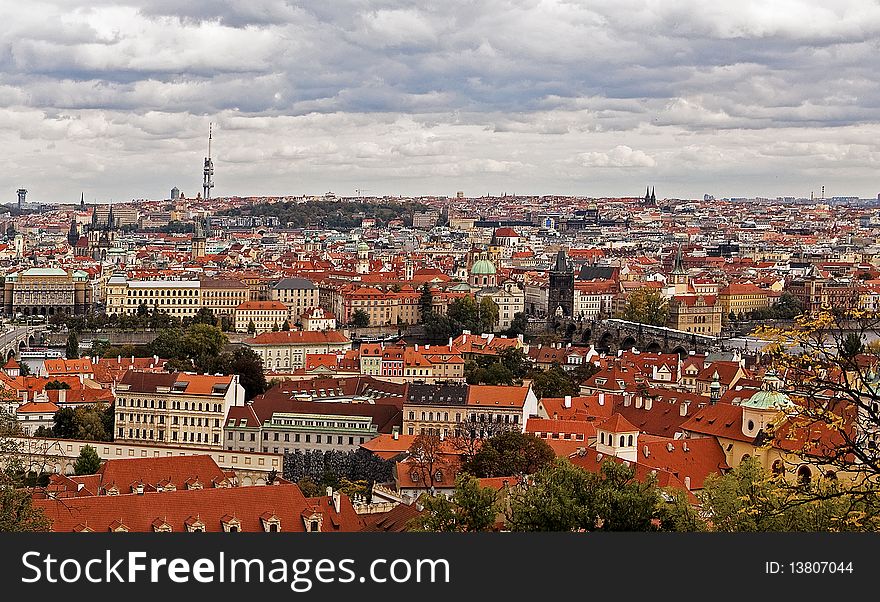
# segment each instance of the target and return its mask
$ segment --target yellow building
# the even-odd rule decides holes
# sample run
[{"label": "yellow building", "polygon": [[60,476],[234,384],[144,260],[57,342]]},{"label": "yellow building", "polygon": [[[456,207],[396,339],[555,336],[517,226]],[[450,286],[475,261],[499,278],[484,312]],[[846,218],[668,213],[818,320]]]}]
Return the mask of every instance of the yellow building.
[{"label": "yellow building", "polygon": [[669,303],[669,315],[668,326],[673,329],[705,335],[716,336],[721,333],[721,307],[715,296],[691,294],[674,295]]},{"label": "yellow building", "polygon": [[754,310],[766,308],[770,305],[766,291],[751,283],[732,283],[719,290],[718,299],[722,314],[722,320],[726,322],[731,314],[747,316]]},{"label": "yellow building", "polygon": [[251,332],[250,325],[254,327],[253,333],[256,334],[280,329],[289,318],[289,311],[286,305],[278,301],[246,301],[238,306],[235,311],[235,331],[240,332]]}]

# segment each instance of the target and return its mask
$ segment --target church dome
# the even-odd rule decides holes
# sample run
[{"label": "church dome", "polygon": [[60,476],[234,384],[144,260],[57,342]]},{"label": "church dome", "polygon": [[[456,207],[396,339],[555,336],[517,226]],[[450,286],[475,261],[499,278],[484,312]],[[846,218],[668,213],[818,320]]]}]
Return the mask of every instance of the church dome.
[{"label": "church dome", "polygon": [[485,259],[481,259],[476,261],[473,265],[471,269],[471,275],[495,275],[497,271],[495,265],[490,261]]},{"label": "church dome", "polygon": [[369,251],[369,247],[365,242],[361,241],[357,246],[357,251],[360,252],[365,252]]},{"label": "church dome", "polygon": [[764,390],[762,389],[753,395],[747,400],[743,401],[741,405],[746,408],[761,410],[787,410],[795,406],[789,396],[782,392],[777,390]]}]

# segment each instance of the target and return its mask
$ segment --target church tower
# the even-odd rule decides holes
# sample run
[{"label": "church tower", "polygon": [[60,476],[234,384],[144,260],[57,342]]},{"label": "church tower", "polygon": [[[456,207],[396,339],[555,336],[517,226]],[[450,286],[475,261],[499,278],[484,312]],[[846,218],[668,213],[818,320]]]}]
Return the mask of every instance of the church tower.
[{"label": "church tower", "polygon": [[551,319],[556,316],[569,318],[573,317],[574,295],[574,283],[575,277],[573,268],[569,265],[564,249],[559,249],[554,264],[549,273],[548,310],[548,317]]},{"label": "church tower", "polygon": [[689,286],[689,276],[683,265],[681,244],[679,244],[676,252],[673,269],[668,279],[668,284],[675,286],[674,294],[679,295],[687,293]]},{"label": "church tower", "polygon": [[206,256],[206,238],[201,219],[196,219],[195,222],[194,233],[192,238],[191,259],[194,260]]}]

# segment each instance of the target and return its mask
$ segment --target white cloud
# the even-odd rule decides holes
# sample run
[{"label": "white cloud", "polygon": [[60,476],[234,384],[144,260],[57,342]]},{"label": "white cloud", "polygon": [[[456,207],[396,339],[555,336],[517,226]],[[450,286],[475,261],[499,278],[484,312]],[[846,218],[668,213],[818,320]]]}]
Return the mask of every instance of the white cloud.
[{"label": "white cloud", "polygon": [[647,167],[654,167],[656,163],[653,157],[640,150],[635,150],[628,146],[624,145],[619,145],[607,152],[586,152],[578,155],[578,161],[580,165],[585,167],[618,168]]}]

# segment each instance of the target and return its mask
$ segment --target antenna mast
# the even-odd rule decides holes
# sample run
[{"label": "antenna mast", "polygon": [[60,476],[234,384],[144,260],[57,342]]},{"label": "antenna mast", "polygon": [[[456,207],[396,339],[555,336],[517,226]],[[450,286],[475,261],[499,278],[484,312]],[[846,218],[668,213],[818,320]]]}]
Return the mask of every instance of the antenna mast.
[{"label": "antenna mast", "polygon": [[214,125],[210,122],[209,127],[208,152],[204,162],[203,178],[203,199],[211,199],[211,190],[214,186],[213,179],[214,170],[211,155],[212,127]]}]

